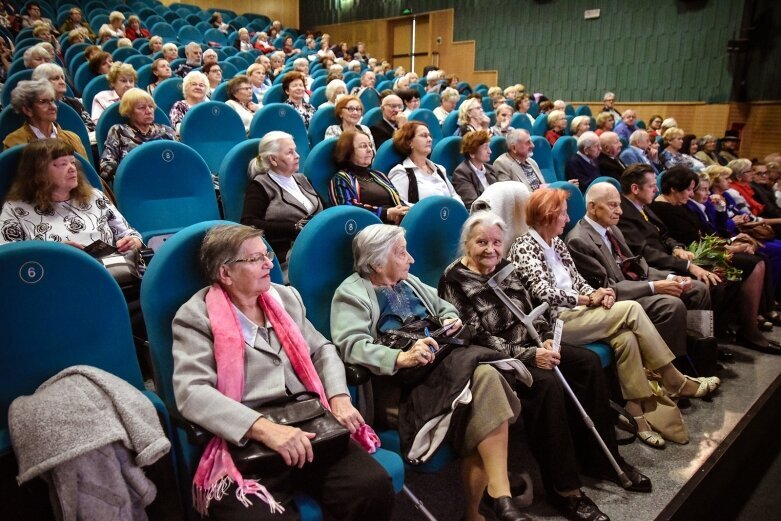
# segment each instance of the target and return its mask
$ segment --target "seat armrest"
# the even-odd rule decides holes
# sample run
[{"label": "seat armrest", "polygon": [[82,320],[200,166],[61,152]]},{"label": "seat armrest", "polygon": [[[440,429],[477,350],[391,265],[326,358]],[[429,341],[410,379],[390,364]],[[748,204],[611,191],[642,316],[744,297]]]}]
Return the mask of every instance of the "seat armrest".
[{"label": "seat armrest", "polygon": [[350,364],[345,364],[346,380],[348,385],[359,386],[368,382],[371,377],[371,372],[366,367]]}]

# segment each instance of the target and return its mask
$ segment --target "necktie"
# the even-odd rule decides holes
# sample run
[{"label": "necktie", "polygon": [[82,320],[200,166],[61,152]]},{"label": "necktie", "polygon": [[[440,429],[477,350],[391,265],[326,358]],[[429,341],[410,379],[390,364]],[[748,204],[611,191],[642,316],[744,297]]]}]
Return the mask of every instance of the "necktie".
[{"label": "necktie", "polygon": [[622,253],[620,245],[614,235],[608,230],[606,230],[606,236],[612,247],[614,256],[615,256],[619,264],[625,260],[626,256]]}]

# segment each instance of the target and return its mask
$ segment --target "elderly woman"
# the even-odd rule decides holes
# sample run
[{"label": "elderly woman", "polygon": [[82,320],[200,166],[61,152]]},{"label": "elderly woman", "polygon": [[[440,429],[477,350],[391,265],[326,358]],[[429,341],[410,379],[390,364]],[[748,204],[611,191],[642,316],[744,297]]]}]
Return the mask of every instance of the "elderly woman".
[{"label": "elderly woman", "polygon": [[[770,295],[774,295],[773,278],[766,271],[765,260],[755,254],[756,248],[752,243],[734,242],[724,246],[731,255],[730,264],[742,270],[742,281],[740,288],[738,310],[740,329],[736,337],[739,343],[759,349],[766,349],[770,342],[759,331],[757,321],[762,299],[763,289]],[[667,170],[661,180],[661,193],[650,206],[653,211],[663,222],[674,239],[683,244],[697,242],[706,235],[716,233],[715,226],[705,226],[695,211],[687,204],[694,194],[699,181],[698,176],[684,166],[677,166]],[[762,313],[767,313],[772,309],[761,309]]]},{"label": "elderly woman", "polygon": [[23,62],[26,68],[30,69],[34,69],[39,65],[43,63],[50,63],[54,62],[54,55],[47,50],[42,44],[37,44],[25,50],[23,54]]},{"label": "elderly woman", "polygon": [[495,110],[496,120],[496,124],[490,128],[490,134],[494,136],[501,136],[506,137],[515,128],[510,125],[513,116],[515,112],[513,108],[505,103],[501,103]]},{"label": "elderly woman", "polygon": [[140,234],[130,227],[119,211],[101,191],[91,186],[82,172],[73,147],[64,141],[55,139],[43,139],[27,145],[22,151],[16,176],[0,213],[0,244],[10,242],[29,240],[40,240],[60,242],[82,249],[99,239],[123,252],[143,247]]},{"label": "elderly woman", "polygon": [[184,99],[176,101],[172,106],[169,116],[170,116],[171,125],[178,134],[183,116],[194,106],[206,100],[206,96],[209,86],[208,78],[202,73],[198,71],[193,71],[184,78],[182,87],[183,91]]},{"label": "elderly woman", "polygon": [[362,207],[377,215],[384,222],[390,224],[399,224],[409,208],[401,203],[400,195],[385,174],[370,168],[374,155],[374,148],[370,132],[362,130],[350,129],[341,134],[334,150],[334,159],[340,170],[331,178],[329,195],[332,205],[350,205]]},{"label": "elderly woman", "polygon": [[665,168],[668,169],[679,165],[687,167],[695,172],[699,172],[702,168],[702,163],[695,159],[691,156],[683,152],[684,136],[684,130],[673,126],[665,131],[663,137],[665,147],[660,155],[660,159]]},{"label": "elderly woman", "polygon": [[[97,51],[87,58],[89,63],[88,67],[91,73],[97,76],[108,74],[113,64],[113,59],[110,53],[103,51],[98,47]],[[86,51],[85,56],[86,58]]]},{"label": "elderly woman", "polygon": [[461,202],[461,198],[455,190],[449,179],[443,166],[431,162],[428,158],[431,152],[432,140],[428,127],[424,123],[417,121],[410,121],[403,124],[393,135],[393,145],[405,158],[402,163],[395,166],[390,170],[388,177],[396,188],[403,202],[408,205],[413,205],[423,198],[435,195],[441,195],[453,198]]},{"label": "elderly woman", "polygon": [[51,45],[54,49],[56,54],[61,54],[60,42],[57,37],[52,34],[52,28],[50,25],[43,23],[35,25],[32,32],[33,36]]},{"label": "elderly woman", "polygon": [[172,72],[170,64],[165,58],[157,58],[152,64],[150,73],[151,77],[146,89],[148,93],[152,94],[159,84],[159,83],[172,76]]},{"label": "elderly woman", "polygon": [[106,76],[111,89],[99,92],[95,96],[92,103],[91,116],[96,124],[101,115],[107,107],[116,102],[121,100],[125,93],[136,86],[137,74],[132,65],[118,62],[112,64],[110,69]]},{"label": "elderly woman", "polygon": [[370,129],[366,126],[359,123],[363,114],[363,104],[358,96],[350,95],[339,97],[334,110],[335,115],[340,122],[339,124],[329,126],[325,132],[324,138],[338,137],[344,132],[350,130],[357,130],[362,132],[370,137],[372,149],[376,150],[373,138]]},{"label": "elderly woman", "polygon": [[[566,404],[565,391],[551,370],[558,366],[572,384],[606,444],[632,482],[631,491],[651,492],[651,481],[622,459],[618,451],[610,410],[607,386],[598,356],[588,349],[563,344],[558,352],[553,345],[553,326],[549,312],[538,318],[534,325],[537,332],[545,340],[543,349],[538,347],[525,327],[510,311],[488,285],[488,280],[510,262],[503,258],[506,232],[504,222],[492,212],[479,211],[468,218],[462,230],[460,245],[464,255],[447,268],[439,284],[439,297],[455,305],[474,343],[495,349],[505,357],[515,357],[525,364],[533,376],[533,386],[515,386],[523,405],[524,425],[535,456],[539,460],[548,499],[568,517],[585,510],[590,516],[575,516],[576,519],[599,519],[600,511],[580,489],[581,483],[578,474],[578,458],[588,473],[618,482],[618,478],[593,437],[586,429],[575,409]],[[530,313],[535,305],[515,270],[501,284],[501,288],[523,312]],[[570,433],[571,427],[578,430]]]},{"label": "elderly woman", "polygon": [[127,26],[125,32],[125,36],[132,41],[138,38],[150,38],[151,34],[150,31],[142,27],[139,17],[136,15],[131,15],[128,19]]},{"label": "elderly woman", "polygon": [[287,36],[284,38],[282,51],[288,58],[294,55],[301,53],[301,49],[295,48],[293,38],[292,36]]},{"label": "elderly woman", "polygon": [[440,106],[435,108],[433,112],[441,125],[449,114],[454,110],[459,98],[459,94],[457,90],[449,87],[443,90],[440,94]]},{"label": "elderly woman", "polygon": [[[169,63],[179,58],[178,49],[176,44],[170,42],[164,44],[161,49],[162,53],[162,57],[169,61]],[[150,44],[151,47],[151,41]]]},{"label": "elderly woman", "polygon": [[101,26],[99,30],[99,34],[102,33],[107,34],[111,38],[121,38],[126,36],[124,25],[125,17],[123,13],[119,11],[112,11],[109,15],[109,23]]},{"label": "elderly woman", "polygon": [[626,408],[638,423],[638,437],[651,447],[663,447],[666,441],[643,416],[651,404],[655,404],[651,387],[646,376],[646,369],[660,373],[663,386],[671,396],[694,397],[705,397],[716,389],[720,383],[718,377],[694,378],[681,374],[671,363],[675,357],[663,340],[639,303],[630,300],[617,302],[613,288],[592,288],[579,273],[565,244],[559,237],[568,221],[567,204],[568,193],[564,190],[541,188],[532,193],[527,206],[527,223],[530,230],[512,244],[508,257],[515,265],[522,280],[536,302],[548,302],[553,309],[553,315],[565,321],[561,342],[579,345],[604,339],[614,350],[617,362],[616,368],[622,393],[627,402]]},{"label": "elderly woman", "polygon": [[269,76],[272,81],[275,80],[278,75],[281,74],[284,69],[285,65],[285,54],[281,51],[275,51],[269,55],[270,69],[267,71]]},{"label": "elderly woman", "polygon": [[50,138],[64,142],[81,155],[87,157],[85,149],[79,138],[75,133],[62,129],[56,121],[58,109],[55,89],[48,80],[41,79],[32,81],[20,81],[11,93],[11,104],[16,112],[25,117],[25,123],[18,129],[7,135],[3,141],[3,145],[5,149],[21,144],[31,143],[41,139]]},{"label": "elderly woman", "polygon": [[66,96],[67,90],[67,86],[65,76],[62,68],[58,65],[51,63],[40,64],[33,72],[31,80],[48,80],[54,88],[56,100],[65,104],[72,108],[81,118],[89,133],[90,141],[94,143],[95,135],[94,136],[95,125],[86,109],[78,98]]},{"label": "elderly woman", "polygon": [[175,130],[165,125],[154,123],[156,105],[151,95],[141,89],[133,88],[128,91],[122,99],[119,106],[120,115],[127,119],[128,123],[122,123],[114,125],[109,129],[104,149],[100,161],[100,176],[109,182],[113,181],[118,166],[122,159],[135,148],[147,142],[159,140],[175,140]]},{"label": "elderly woman", "polygon": [[[260,230],[240,225],[218,226],[207,232],[200,249],[200,264],[211,287],[201,289],[180,308],[173,321],[174,392],[178,409],[185,418],[214,434],[203,454],[193,483],[197,508],[211,519],[299,520],[292,498],[293,487],[313,493],[332,518],[357,521],[369,519],[389,520],[394,496],[389,478],[380,465],[352,440],[342,454],[333,454],[333,460],[317,462],[311,442],[315,434],[273,422],[253,408],[296,392],[311,391],[318,395],[324,407],[329,408],[339,422],[352,432],[369,430],[359,412],[351,405],[343,366],[333,345],[308,322],[300,296],[294,288],[270,283],[273,253],[267,250]],[[262,478],[240,475],[233,463],[227,444],[240,445],[259,442],[281,455],[289,470]]]},{"label": "elderly woman", "polygon": [[590,116],[575,116],[570,125],[570,135],[576,138],[580,137],[583,133],[590,130]]},{"label": "elderly woman", "polygon": [[[455,308],[437,296],[436,291],[408,272],[414,260],[407,251],[403,228],[381,224],[369,226],[358,233],[353,242],[354,267],[356,272],[343,281],[334,295],[331,310],[331,331],[334,342],[345,362],[364,366],[381,378],[374,378],[375,407],[379,423],[399,428],[404,456],[411,460],[428,459],[445,438],[451,441],[460,455],[464,481],[466,506],[465,519],[519,520],[524,518],[513,503],[507,476],[508,425],[514,422],[520,411],[520,403],[503,377],[491,366],[478,362],[499,359],[491,350],[477,346],[454,345],[462,325]],[[441,324],[451,326],[438,341],[428,335],[428,327],[421,331],[421,337],[405,350],[383,344],[381,336],[414,320],[424,320],[434,328]],[[444,414],[450,418],[448,433],[432,438],[419,430],[424,421]],[[453,405],[468,384],[473,404],[461,415],[452,413]],[[398,417],[388,413],[395,405],[400,388],[402,397],[398,404]],[[521,376],[528,385],[528,372],[520,365]]]},{"label": "elderly woman", "polygon": [[331,106],[331,107],[335,107],[337,101],[343,96],[347,95],[347,88],[345,82],[340,79],[334,79],[327,83],[325,92],[327,101],[321,104],[318,108],[318,110]]},{"label": "elderly woman", "polygon": [[612,112],[600,112],[596,118],[596,127],[595,134],[600,135],[604,132],[608,131],[612,131],[614,126],[615,120],[614,116]]},{"label": "elderly woman", "polygon": [[717,150],[718,139],[715,136],[708,134],[699,139],[698,146],[698,151],[694,154],[695,158],[702,162],[705,168],[706,167],[714,165],[719,165]]},{"label": "elderly woman", "polygon": [[241,52],[245,51],[249,51],[254,48],[250,40],[250,36],[249,31],[243,27],[238,30],[238,37],[234,43],[234,47]]},{"label": "elderly woman", "polygon": [[273,46],[273,42],[269,42],[268,33],[261,31],[258,35],[256,39],[254,44],[254,48],[264,53],[270,53],[275,51],[275,47]]},{"label": "elderly woman", "polygon": [[564,136],[564,131],[567,125],[566,115],[563,110],[552,110],[547,116],[547,123],[548,129],[545,135],[546,139],[552,147],[560,137]]},{"label": "elderly woman", "polygon": [[244,75],[237,75],[228,81],[227,87],[228,99],[226,103],[237,112],[241,119],[247,133],[249,132],[249,128],[256,111],[262,106],[252,101],[252,88],[249,78]]},{"label": "elderly woman", "polygon": [[261,102],[266,92],[270,87],[270,83],[266,82],[266,69],[261,63],[253,63],[247,70],[247,76],[252,87],[252,94],[254,94],[259,103]]},{"label": "elderly woman", "polygon": [[452,176],[452,184],[465,206],[469,209],[472,204],[483,192],[489,186],[497,181],[497,177],[493,167],[489,164],[491,153],[490,145],[491,135],[488,131],[480,130],[467,133],[463,138],[460,150],[465,159],[454,170]]},{"label": "elderly woman", "polygon": [[306,90],[305,83],[306,77],[303,73],[296,71],[287,72],[282,81],[283,90],[288,98],[283,102],[295,108],[302,118],[307,129],[316,109],[309,103],[305,100]]},{"label": "elderly woman", "polygon": [[525,115],[529,121],[530,125],[533,125],[534,119],[528,112],[531,106],[531,97],[526,92],[521,92],[517,97],[515,103],[516,111],[521,114]]},{"label": "elderly woman", "polygon": [[211,26],[219,31],[227,34],[230,28],[228,24],[226,24],[223,20],[222,14],[218,12],[214,12],[211,16],[210,21]]},{"label": "elderly woman", "polygon": [[258,155],[249,163],[248,174],[252,180],[246,190],[241,223],[264,230],[270,245],[279,257],[283,270],[286,270],[289,251],[297,235],[311,218],[323,209],[322,204],[316,192],[307,178],[299,173],[299,157],[293,137],[289,134],[279,131],[270,131],[260,140]]},{"label": "elderly woman", "polygon": [[154,54],[163,50],[164,44],[162,37],[155,35],[149,38],[149,46],[150,54]]},{"label": "elderly woman", "polygon": [[468,98],[459,106],[458,125],[457,135],[464,135],[469,132],[477,130],[488,129],[490,123],[490,119],[484,113],[481,101],[476,98]]}]

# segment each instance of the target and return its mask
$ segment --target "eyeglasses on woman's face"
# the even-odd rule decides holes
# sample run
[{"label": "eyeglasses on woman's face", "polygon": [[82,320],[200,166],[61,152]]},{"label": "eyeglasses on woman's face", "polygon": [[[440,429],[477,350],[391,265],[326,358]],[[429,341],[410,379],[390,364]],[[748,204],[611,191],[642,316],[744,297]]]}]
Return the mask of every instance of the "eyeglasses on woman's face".
[{"label": "eyeglasses on woman's face", "polygon": [[268,251],[266,252],[257,254],[247,258],[242,258],[233,260],[229,262],[229,264],[244,263],[255,264],[267,261],[272,262],[275,257],[274,251]]}]

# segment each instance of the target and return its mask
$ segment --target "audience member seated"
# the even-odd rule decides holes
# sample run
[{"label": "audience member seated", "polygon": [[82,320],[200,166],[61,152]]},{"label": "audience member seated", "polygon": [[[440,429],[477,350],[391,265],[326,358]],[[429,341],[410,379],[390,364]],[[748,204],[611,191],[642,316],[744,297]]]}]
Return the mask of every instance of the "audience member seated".
[{"label": "audience member seated", "polygon": [[302,118],[307,129],[316,109],[305,99],[306,93],[305,80],[306,82],[306,76],[300,72],[296,71],[287,72],[282,81],[282,88],[287,97],[284,103],[295,108]]},{"label": "audience member seated", "polygon": [[[553,329],[550,310],[535,321],[534,326],[544,342],[544,348],[538,347],[527,329],[487,285],[490,278],[510,263],[504,256],[505,223],[492,212],[482,211],[473,214],[464,224],[460,245],[464,255],[447,268],[439,284],[439,296],[456,307],[474,343],[493,349],[503,356],[516,358],[526,365],[533,377],[533,386],[516,385],[515,389],[523,404],[524,427],[535,456],[539,461],[547,498],[570,519],[607,519],[583,492],[578,472],[578,460],[587,473],[605,478],[618,483],[618,478],[592,434],[588,432],[576,410],[567,404],[566,393],[552,370],[558,366],[573,387],[610,451],[633,482],[630,491],[651,492],[651,481],[622,459],[618,451],[605,378],[598,356],[588,349],[562,344],[559,352],[553,345]],[[501,283],[501,288],[524,313],[530,313],[534,307],[531,296],[515,271]]]},{"label": "audience member seated", "polygon": [[567,124],[566,116],[564,110],[553,110],[547,114],[547,120],[548,130],[545,135],[546,139],[552,147],[560,137],[562,137]]},{"label": "audience member seated", "polygon": [[705,168],[706,167],[719,164],[719,161],[717,151],[718,140],[715,136],[708,134],[699,139],[698,146],[698,150],[695,155],[695,158],[702,162]]},{"label": "audience member seated", "polygon": [[615,120],[613,113],[609,112],[600,112],[596,118],[596,134],[600,135],[604,132],[613,130]]},{"label": "audience member seated", "polygon": [[113,125],[109,130],[100,162],[100,176],[108,182],[113,182],[119,164],[133,149],[147,142],[159,140],[175,140],[176,136],[174,129],[168,126],[154,122],[156,105],[151,95],[140,88],[132,88],[124,95],[119,106],[119,114],[127,119],[128,123],[121,123]]},{"label": "audience member seated", "polygon": [[424,123],[417,121],[408,121],[393,134],[393,145],[405,158],[402,163],[395,166],[390,170],[388,177],[396,188],[404,204],[413,205],[421,199],[434,195],[441,195],[453,198],[461,202],[461,198],[454,189],[443,166],[431,162],[428,158],[432,148],[432,139],[428,128]]},{"label": "audience member seated", "polygon": [[32,80],[48,80],[54,88],[56,100],[65,104],[72,108],[80,116],[88,131],[91,143],[95,142],[95,124],[79,99],[74,97],[66,96],[67,90],[67,86],[65,76],[62,68],[58,65],[51,63],[45,63],[40,65],[33,71]]},{"label": "audience member seated", "polygon": [[218,12],[213,12],[209,22],[212,27],[223,33],[227,34],[230,28],[228,24],[226,24],[223,20],[222,14]]},{"label": "audience member seated", "polygon": [[182,86],[184,99],[176,101],[171,107],[169,117],[171,125],[178,134],[182,120],[189,109],[198,104],[207,100],[206,96],[209,86],[208,78],[202,73],[198,71],[193,71],[184,78]]},{"label": "audience member seated", "polygon": [[[126,37],[124,25],[125,17],[123,13],[119,11],[112,11],[109,15],[109,23],[102,25],[99,29],[99,36],[106,39]],[[103,43],[103,39],[98,43]]]},{"label": "audience member seated", "polygon": [[515,101],[515,107],[517,112],[524,115],[528,118],[530,125],[533,125],[534,119],[528,112],[531,106],[531,99],[528,93],[522,92],[518,94],[518,95]]},{"label": "audience member seated", "polygon": [[637,128],[636,124],[637,116],[635,111],[631,109],[626,109],[623,113],[621,121],[616,124],[613,131],[621,138],[627,141],[631,135]]},{"label": "audience member seated", "polygon": [[352,89],[350,93],[352,95],[359,96],[364,90],[369,89],[374,89],[376,82],[376,77],[375,73],[368,69],[366,69],[361,73],[360,80],[360,84]]},{"label": "audience member seated", "polygon": [[339,98],[347,94],[347,90],[346,85],[342,79],[333,79],[327,83],[325,93],[327,101],[321,104],[318,108],[318,110],[328,107],[334,107]]},{"label": "audience member seated", "polygon": [[613,115],[614,121],[620,121],[622,117],[620,113],[616,110],[614,106],[615,98],[615,94],[612,92],[606,92],[603,97],[603,106],[600,112],[607,112]]},{"label": "audience member seated", "polygon": [[565,322],[561,342],[569,344],[580,344],[603,340],[607,342],[616,353],[616,368],[627,411],[636,418],[641,440],[653,447],[663,447],[665,442],[662,436],[647,421],[644,415],[648,407],[656,404],[646,373],[646,369],[659,373],[664,387],[671,396],[705,397],[716,389],[720,382],[718,378],[694,378],[681,374],[672,363],[675,357],[657,331],[640,304],[634,301],[616,302],[615,290],[602,287],[595,289],[587,283],[577,270],[566,246],[560,237],[568,220],[567,203],[568,191],[544,188],[532,193],[527,206],[527,223],[530,230],[513,243],[508,258],[514,262],[522,280],[535,300],[549,303],[553,308],[553,314]]},{"label": "audience member seated", "polygon": [[162,48],[163,56],[170,63],[179,58],[178,53],[178,49],[175,43],[169,42],[164,44]]},{"label": "audience member seated", "polygon": [[72,30],[67,33],[68,35],[67,41],[69,45],[80,43],[89,43],[88,37],[88,33],[87,29],[83,28],[78,28]]},{"label": "audience member seated", "polygon": [[433,112],[441,125],[449,114],[454,110],[459,98],[459,94],[457,90],[449,87],[443,90],[440,94],[440,106],[436,107]]},{"label": "audience member seated", "polygon": [[570,135],[575,138],[579,137],[585,132],[590,130],[590,116],[575,116],[570,125]]},{"label": "audience member seated", "polygon": [[247,134],[255,112],[262,106],[252,101],[252,87],[248,77],[244,75],[237,75],[228,81],[227,88],[228,99],[226,103],[238,113],[244,125]]},{"label": "audience member seated", "polygon": [[[437,296],[436,291],[409,273],[409,267],[414,261],[407,251],[403,228],[381,224],[369,226],[358,233],[353,242],[354,272],[337,289],[331,307],[331,329],[333,340],[345,362],[364,366],[382,378],[374,381],[385,383],[375,387],[375,417],[380,425],[394,424],[391,409],[395,409],[398,401],[398,427],[404,456],[411,459],[432,454],[445,437],[433,437],[420,429],[425,421],[440,416],[459,455],[465,487],[466,519],[479,519],[483,513],[489,519],[520,520],[525,518],[513,503],[507,472],[508,425],[516,420],[522,406],[507,381],[492,366],[478,362],[497,359],[501,355],[480,346],[441,345],[429,336],[418,340],[406,351],[382,344],[378,338],[412,320],[427,320],[435,330],[439,324],[455,324],[444,334],[455,338],[462,326],[455,307]],[[454,399],[468,386],[472,396],[471,406],[462,414],[452,414]],[[530,383],[529,373],[519,366],[526,384]],[[402,399],[391,396],[401,388]]]},{"label": "audience member seated", "polygon": [[534,149],[530,134],[524,129],[515,129],[507,135],[507,151],[501,155],[494,161],[493,166],[496,175],[497,181],[519,181],[528,187],[530,192],[540,188],[546,182],[536,161],[531,157]]},{"label": "audience member seated", "polygon": [[208,87],[207,97],[211,99],[214,90],[221,84],[223,79],[222,70],[218,63],[210,63],[203,65],[202,70],[203,74],[207,77],[209,86]]},{"label": "audience member seated", "polygon": [[490,120],[484,112],[481,101],[476,98],[468,98],[459,107],[458,123],[459,127],[455,134],[462,136],[470,132],[477,130],[488,130],[490,124]]},{"label": "audience member seated", "polygon": [[41,12],[40,5],[36,2],[28,2],[26,5],[26,13],[22,17],[22,28],[30,28],[34,27],[36,23],[45,23],[54,28],[53,22],[48,18],[41,16]]},{"label": "audience member seated", "polygon": [[254,48],[266,54],[276,51],[274,46],[272,42],[269,42],[268,33],[261,31],[258,36],[254,44]]},{"label": "audience member seated", "polygon": [[[337,519],[357,521],[369,519],[390,520],[394,498],[389,476],[364,448],[351,440],[344,454],[333,454],[333,461],[317,463],[310,441],[314,434],[273,422],[252,409],[267,402],[306,390],[316,392],[325,407],[352,433],[373,434],[351,402],[345,379],[344,367],[333,345],[318,332],[306,318],[300,296],[294,288],[270,283],[273,253],[266,250],[261,231],[242,225],[218,226],[208,232],[200,248],[200,264],[211,286],[200,290],[179,309],[173,321],[174,391],[178,408],[183,417],[214,434],[200,460],[193,487],[196,508],[211,519],[222,520],[251,519],[266,520],[298,518],[292,499],[293,487],[313,493],[327,514]],[[227,444],[242,445],[248,443],[262,443],[281,455],[291,472],[263,477],[240,475],[231,457]]]},{"label": "audience member seated", "polygon": [[47,24],[40,23],[42,24],[36,24],[33,28],[32,35],[46,43],[50,44],[53,47],[55,55],[61,55],[61,50],[60,43],[57,37],[52,34],[52,28]]},{"label": "audience member seated", "polygon": [[282,268],[286,272],[289,251],[297,235],[311,218],[323,209],[322,204],[316,192],[306,177],[299,173],[299,158],[292,135],[279,131],[270,131],[260,140],[258,156],[249,163],[248,171],[251,181],[247,187],[241,221],[242,223],[263,230],[273,250],[279,257]]},{"label": "audience member seated", "polygon": [[772,218],[781,217],[781,207],[776,200],[773,184],[770,179],[770,173],[767,165],[764,161],[754,160],[752,164],[753,175],[749,182],[750,186],[754,191],[754,198],[765,207],[761,216]]},{"label": "audience member seated", "polygon": [[139,17],[135,15],[131,15],[128,19],[127,25],[125,31],[125,36],[132,41],[138,38],[148,38],[152,37],[150,31],[142,27]]},{"label": "audience member seated", "polygon": [[50,52],[41,44],[37,44],[25,50],[23,54],[23,62],[26,68],[30,69],[34,69],[39,65],[43,63],[54,63],[54,55]]},{"label": "audience member seated", "polygon": [[410,207],[402,204],[397,190],[385,174],[370,168],[374,155],[374,151],[370,134],[362,130],[344,130],[340,136],[334,151],[334,159],[340,170],[331,178],[329,196],[332,205],[349,205],[361,207],[372,212],[387,224],[399,224]]},{"label": "audience member seated", "polygon": [[513,108],[505,103],[501,103],[495,110],[496,120],[496,124],[490,128],[490,134],[494,136],[502,136],[506,137],[514,128],[510,125],[514,112]]},{"label": "audience member seated", "polygon": [[81,9],[77,7],[72,7],[69,11],[68,17],[59,30],[60,33],[68,33],[76,29],[83,29],[86,31],[88,39],[93,40],[97,37],[87,21],[83,19],[83,15]]},{"label": "audience member seated", "polygon": [[370,129],[366,126],[359,123],[363,113],[363,106],[359,98],[353,95],[340,97],[335,106],[334,113],[340,124],[332,125],[327,128],[325,132],[325,138],[338,137],[344,132],[348,130],[359,130],[370,137],[372,149],[375,150],[374,143]]},{"label": "audience member seated", "polygon": [[405,106],[404,115],[408,117],[412,112],[420,107],[420,93],[415,89],[401,89],[396,91],[396,93],[401,99]]},{"label": "audience member seated", "polygon": [[719,163],[725,166],[731,161],[739,159],[739,152],[740,140],[736,131],[727,131],[724,136],[719,142],[720,147],[719,158]]},{"label": "audience member seated", "polygon": [[402,100],[395,94],[389,94],[382,98],[381,105],[382,119],[377,123],[370,127],[371,132],[376,147],[378,148],[386,141],[394,137],[394,132],[406,123],[407,119],[403,112],[404,106]]},{"label": "audience member seated", "polygon": [[111,89],[99,92],[94,97],[91,110],[91,117],[96,124],[104,110],[113,103],[120,101],[123,96],[129,89],[134,88],[137,80],[137,74],[132,65],[120,62],[112,63],[109,71],[106,76]]},{"label": "audience member seated", "polygon": [[656,140],[657,137],[662,135],[661,128],[664,120],[662,116],[657,114],[651,116],[648,123],[647,129],[649,136],[652,141]]},{"label": "audience member seated", "polygon": [[[620,152],[619,157],[620,161],[626,166],[639,163],[654,166],[649,158],[647,153],[650,147],[651,143],[650,137],[648,132],[642,129],[638,129],[629,137],[629,146],[624,150]],[[618,178],[620,181],[620,174]]]},{"label": "audience member seated", "polygon": [[76,133],[62,129],[57,122],[58,107],[55,89],[48,80],[41,79],[32,81],[20,81],[11,93],[11,104],[14,110],[25,117],[25,122],[21,127],[7,135],[3,141],[3,148],[7,149],[16,145],[31,143],[43,139],[51,138],[67,144],[86,159],[87,155],[84,147]]},{"label": "audience member seated", "polygon": [[622,144],[618,135],[614,132],[605,132],[599,136],[601,152],[598,158],[598,166],[602,176],[608,176],[613,178],[619,180],[626,166],[619,157],[622,148]]},{"label": "audience member seated", "polygon": [[300,49],[294,47],[293,36],[287,36],[284,38],[282,51],[286,57],[290,58],[288,57],[301,53]]},{"label": "audience member seated", "polygon": [[104,193],[90,185],[83,173],[73,147],[64,141],[53,139],[42,139],[26,146],[22,151],[15,179],[7,195],[0,214],[0,244],[4,243],[29,240],[53,241],[71,245],[80,249],[100,240],[124,252],[142,247],[141,235],[132,228]]},{"label": "audience member seated", "polygon": [[154,55],[154,54],[163,50],[164,43],[161,37],[156,35],[154,35],[149,38],[149,44],[150,54]]},{"label": "audience member seated", "polygon": [[695,156],[699,149],[699,143],[695,134],[685,134],[683,137],[683,143],[680,151],[691,158],[690,160],[694,166],[693,171],[700,172],[706,165]]},{"label": "audience member seated", "polygon": [[452,184],[465,206],[469,209],[476,198],[483,193],[484,189],[497,181],[496,173],[490,163],[491,150],[489,145],[491,138],[490,132],[482,130],[467,133],[463,138],[461,144],[461,152],[465,159],[454,170],[452,176]]},{"label": "audience member seated", "polygon": [[151,75],[151,79],[146,89],[151,95],[159,83],[172,76],[172,72],[170,64],[165,58],[157,58],[152,64],[150,73]]},{"label": "audience member seated", "polygon": [[199,44],[195,42],[189,42],[185,48],[186,61],[182,64],[174,71],[174,75],[176,75],[183,78],[193,70],[198,69],[202,66],[202,50]]},{"label": "audience member seated", "polygon": [[684,166],[696,172],[702,168],[701,163],[693,158],[689,155],[682,152],[684,132],[681,128],[673,127],[666,130],[663,136],[665,148],[660,155],[660,159],[666,170],[679,165]]},{"label": "audience member seated", "polygon": [[565,166],[565,175],[567,180],[576,181],[581,191],[585,193],[588,187],[595,179],[601,175],[597,161],[601,151],[600,136],[597,136],[595,132],[587,131],[577,141],[577,153],[570,157]]},{"label": "audience member seated", "polygon": [[235,48],[241,52],[249,51],[254,48],[250,40],[250,36],[249,31],[243,27],[239,29],[237,38],[233,45]]}]

